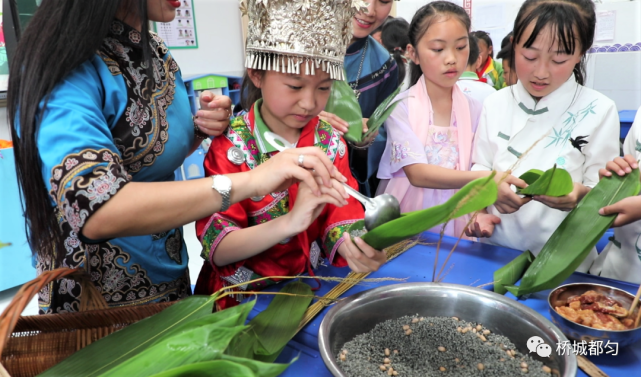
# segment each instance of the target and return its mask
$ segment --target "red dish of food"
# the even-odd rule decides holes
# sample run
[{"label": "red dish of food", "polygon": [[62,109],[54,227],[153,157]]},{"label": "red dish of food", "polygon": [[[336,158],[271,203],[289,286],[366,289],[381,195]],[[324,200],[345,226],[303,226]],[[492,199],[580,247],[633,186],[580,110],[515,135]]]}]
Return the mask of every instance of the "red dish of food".
[{"label": "red dish of food", "polygon": [[560,315],[573,322],[597,329],[610,330],[628,330],[634,328],[634,316],[628,316],[628,310],[621,305],[618,301],[597,292],[590,290],[578,296],[573,296],[567,299],[567,304],[564,306],[558,306],[554,308]]}]

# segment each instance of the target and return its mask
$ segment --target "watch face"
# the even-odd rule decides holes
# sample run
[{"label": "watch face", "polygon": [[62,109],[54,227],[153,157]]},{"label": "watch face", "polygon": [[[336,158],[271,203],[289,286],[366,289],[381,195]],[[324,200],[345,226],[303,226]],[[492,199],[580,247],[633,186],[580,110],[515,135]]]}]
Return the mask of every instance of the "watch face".
[{"label": "watch face", "polygon": [[215,177],[215,185],[218,190],[225,191],[230,191],[231,189],[231,179],[228,177],[223,175],[219,175]]}]

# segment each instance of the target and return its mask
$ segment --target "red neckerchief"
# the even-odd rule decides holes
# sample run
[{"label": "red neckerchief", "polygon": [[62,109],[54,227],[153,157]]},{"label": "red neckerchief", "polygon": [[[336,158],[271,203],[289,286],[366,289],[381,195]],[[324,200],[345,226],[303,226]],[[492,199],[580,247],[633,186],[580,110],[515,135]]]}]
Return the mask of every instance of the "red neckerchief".
[{"label": "red neckerchief", "polygon": [[480,70],[476,72],[480,82],[488,83],[487,82],[487,78],[484,78],[483,75],[486,70],[492,62],[491,58],[488,57],[488,58],[483,66]]}]

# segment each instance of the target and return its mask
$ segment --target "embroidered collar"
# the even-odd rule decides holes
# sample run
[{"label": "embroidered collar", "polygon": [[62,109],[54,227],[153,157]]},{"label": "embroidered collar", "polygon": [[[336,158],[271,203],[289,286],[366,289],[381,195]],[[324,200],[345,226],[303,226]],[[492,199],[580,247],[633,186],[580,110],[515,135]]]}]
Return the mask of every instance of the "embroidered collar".
[{"label": "embroidered collar", "polygon": [[[260,113],[260,108],[262,104],[262,99],[260,99],[254,103],[248,115],[248,124],[256,141],[257,148],[261,154],[267,154],[279,151],[269,143],[264,136],[265,132],[272,132],[264,122]],[[301,130],[301,134],[299,140],[303,139],[304,135],[311,130],[315,130],[319,122],[319,118],[315,117]]]},{"label": "embroidered collar", "polygon": [[[108,37],[114,38],[124,45],[138,50],[142,50],[142,35],[139,31],[127,24],[117,19],[114,19],[108,32]],[[150,32],[149,40],[151,47],[159,52],[162,55],[167,52],[162,48],[162,43],[159,37],[154,32]]]},{"label": "embroidered collar", "polygon": [[474,80],[478,81],[479,79],[479,75],[478,77],[477,73],[470,71],[464,71],[460,77],[459,80]]},{"label": "embroidered collar", "polygon": [[365,46],[366,41],[368,40],[369,36],[364,38],[358,39],[355,42],[348,46],[346,53],[346,55],[351,55],[359,53],[361,49]]},{"label": "embroidered collar", "polygon": [[540,98],[538,102],[533,98],[525,88],[520,80],[516,83],[515,98],[518,104],[519,108],[529,115],[539,115],[558,108],[562,111],[568,108],[575,97],[575,93],[578,86],[573,74],[569,79],[561,86],[553,92],[544,97]]}]

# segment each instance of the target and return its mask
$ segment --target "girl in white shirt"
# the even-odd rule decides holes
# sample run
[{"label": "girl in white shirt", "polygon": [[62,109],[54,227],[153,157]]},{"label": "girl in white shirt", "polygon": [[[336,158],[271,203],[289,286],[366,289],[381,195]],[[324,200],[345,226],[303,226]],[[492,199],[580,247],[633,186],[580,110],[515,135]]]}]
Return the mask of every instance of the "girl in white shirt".
[{"label": "girl in white shirt", "polygon": [[[547,170],[555,165],[568,171],[574,182],[574,191],[563,197],[534,196],[533,200],[511,214],[500,214],[493,205],[468,228],[468,235],[487,238],[489,243],[521,250],[529,250],[536,255],[565,217],[599,180],[598,170],[618,155],[619,120],[615,104],[602,94],[583,86],[585,53],[593,43],[595,27],[595,6],[591,0],[526,0],[515,19],[511,67],[518,77],[517,85],[503,89],[486,99],[475,139],[472,170],[511,170],[516,177],[533,168]],[[577,270],[586,272],[597,254],[595,248]]]},{"label": "girl in white shirt", "polygon": [[[641,283],[641,196],[631,196],[612,205],[602,208],[599,213],[603,215],[618,214],[613,225],[615,227],[614,236],[609,244],[605,247],[592,267],[590,272],[606,277],[637,283]],[[639,108],[633,124],[627,135],[623,147],[625,158],[618,157],[613,161],[608,163],[605,168],[600,171],[601,176],[611,176],[613,172],[622,176],[638,168],[637,160],[641,159],[641,108]]]}]

